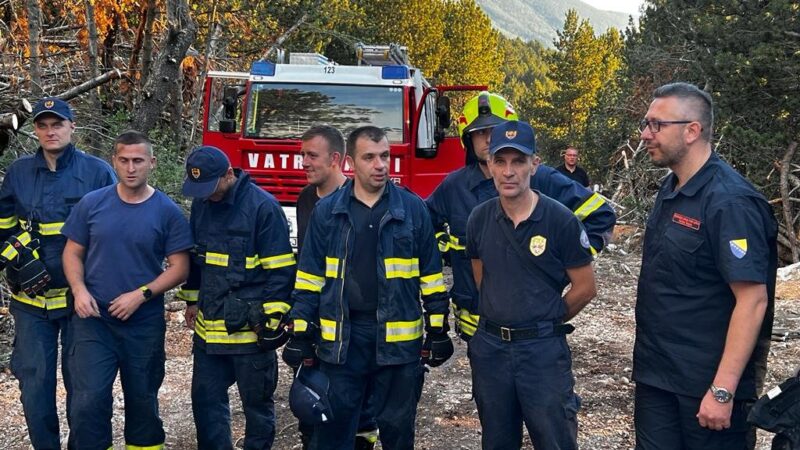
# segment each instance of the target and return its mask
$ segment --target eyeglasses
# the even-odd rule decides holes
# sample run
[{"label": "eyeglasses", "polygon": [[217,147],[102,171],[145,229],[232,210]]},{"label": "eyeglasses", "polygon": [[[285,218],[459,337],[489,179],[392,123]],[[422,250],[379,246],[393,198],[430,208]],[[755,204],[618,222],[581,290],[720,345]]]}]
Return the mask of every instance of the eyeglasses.
[{"label": "eyeglasses", "polygon": [[639,124],[639,131],[644,132],[645,128],[649,128],[651,133],[658,133],[664,125],[675,124],[688,124],[694,121],[663,121],[642,119]]}]

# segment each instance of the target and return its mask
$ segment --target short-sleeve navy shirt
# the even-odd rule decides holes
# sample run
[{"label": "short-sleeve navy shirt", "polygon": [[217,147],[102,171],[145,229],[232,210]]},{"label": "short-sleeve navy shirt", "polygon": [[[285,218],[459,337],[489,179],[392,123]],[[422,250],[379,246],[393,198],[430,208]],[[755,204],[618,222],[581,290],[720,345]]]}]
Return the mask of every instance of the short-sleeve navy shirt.
[{"label": "short-sleeve navy shirt", "polygon": [[[83,197],[73,210],[62,229],[62,235],[86,248],[84,276],[87,289],[97,302],[102,317],[107,320],[116,321],[108,312],[109,303],[120,295],[138,288],[152,281],[162,273],[164,257],[190,249],[193,244],[189,223],[178,206],[163,192],[156,190],[154,194],[142,203],[134,204],[124,202],[118,195],[116,185],[111,185],[89,193]],[[132,323],[163,315],[163,295],[159,295],[143,304],[127,322]]]},{"label": "short-sleeve navy shirt", "polygon": [[[499,198],[487,201],[475,208],[469,218],[467,226],[467,253],[470,259],[480,259],[483,266],[478,312],[482,318],[500,326],[519,328],[531,326],[540,321],[561,321],[566,313],[566,306],[562,298],[563,288],[570,284],[566,269],[583,266],[592,262],[589,241],[583,226],[571,211],[556,201],[538,192],[539,200],[530,217],[514,227],[513,223],[502,209]],[[529,253],[523,258],[509,242],[501,227],[511,231],[522,250]],[[555,282],[545,281],[545,274],[559,284],[557,290],[551,287]],[[541,269],[530,269],[533,264]]]},{"label": "short-sleeve navy shirt", "polygon": [[675,190],[677,179],[672,173],[664,181],[647,222],[636,306],[636,334],[633,377],[637,381],[671,392],[701,398],[712,383],[721,358],[735,299],[729,284],[733,282],[753,282],[767,285],[769,304],[756,348],[740,380],[736,394],[737,399],[756,399],[755,374],[756,365],[765,364],[772,324],[777,253],[776,241],[777,225],[772,211],[765,198],[713,152],[708,161],[681,189]]}]

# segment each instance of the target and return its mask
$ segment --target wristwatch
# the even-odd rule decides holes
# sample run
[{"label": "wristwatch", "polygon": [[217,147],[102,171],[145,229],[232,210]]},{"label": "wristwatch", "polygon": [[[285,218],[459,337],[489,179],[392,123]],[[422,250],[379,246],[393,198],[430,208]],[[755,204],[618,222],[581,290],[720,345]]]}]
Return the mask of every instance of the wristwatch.
[{"label": "wristwatch", "polygon": [[729,403],[733,399],[734,395],[726,389],[721,387],[717,387],[712,384],[710,387],[710,390],[715,400],[720,403]]},{"label": "wristwatch", "polygon": [[151,299],[153,295],[153,292],[145,285],[146,286],[141,286],[140,289],[142,291],[145,302]]}]

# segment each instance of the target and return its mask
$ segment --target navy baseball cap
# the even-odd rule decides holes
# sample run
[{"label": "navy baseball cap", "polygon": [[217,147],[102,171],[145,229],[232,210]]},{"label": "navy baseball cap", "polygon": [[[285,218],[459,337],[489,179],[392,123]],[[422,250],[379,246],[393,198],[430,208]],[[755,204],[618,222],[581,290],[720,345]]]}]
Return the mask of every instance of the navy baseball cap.
[{"label": "navy baseball cap", "polygon": [[220,178],[224,176],[230,166],[230,162],[225,154],[217,148],[212,146],[203,146],[194,150],[187,159],[186,164],[186,177],[182,189],[182,194],[188,197],[203,198],[209,198],[216,189]]},{"label": "navy baseball cap", "polygon": [[56,97],[46,97],[39,101],[35,106],[33,110],[32,117],[34,121],[40,116],[44,114],[51,114],[65,120],[74,121],[73,117],[73,112],[69,105],[64,101]]},{"label": "navy baseball cap", "polygon": [[530,156],[536,153],[535,133],[532,127],[528,124],[521,121],[508,121],[493,128],[491,135],[489,152],[493,155],[498,151],[505,148],[512,148]]}]

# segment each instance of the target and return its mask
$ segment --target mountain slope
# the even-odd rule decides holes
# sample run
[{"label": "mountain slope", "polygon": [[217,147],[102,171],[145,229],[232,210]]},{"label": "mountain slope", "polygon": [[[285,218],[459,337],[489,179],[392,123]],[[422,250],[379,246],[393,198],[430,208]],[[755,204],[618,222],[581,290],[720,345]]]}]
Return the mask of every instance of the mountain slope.
[{"label": "mountain slope", "polygon": [[601,11],[579,0],[476,0],[490,18],[498,30],[511,37],[519,37],[526,41],[537,40],[549,47],[553,46],[553,40],[557,37],[556,30],[562,30],[566,12],[570,9],[575,9],[581,19],[588,19],[598,35],[613,26],[622,31],[628,25],[628,15],[620,12]]}]

